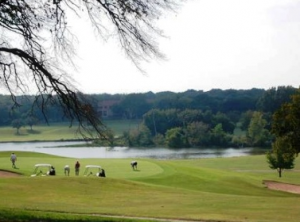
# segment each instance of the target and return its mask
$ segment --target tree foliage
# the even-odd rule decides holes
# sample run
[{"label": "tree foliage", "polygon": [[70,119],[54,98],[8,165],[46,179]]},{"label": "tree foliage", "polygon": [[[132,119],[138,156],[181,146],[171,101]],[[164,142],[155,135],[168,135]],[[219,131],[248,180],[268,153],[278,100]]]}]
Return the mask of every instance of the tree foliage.
[{"label": "tree foliage", "polygon": [[128,132],[124,133],[123,136],[127,141],[127,145],[130,147],[143,147],[152,146],[153,144],[153,143],[150,130],[146,127],[147,126],[142,125],[137,129],[133,129]]},{"label": "tree foliage", "polygon": [[213,141],[215,146],[220,146],[220,147],[228,144],[230,139],[227,136],[224,130],[223,129],[222,123],[218,123],[211,131],[210,140]]},{"label": "tree foliage", "polygon": [[[154,25],[156,19],[160,17],[165,10],[174,9],[176,0],[155,0],[151,1],[139,0],[53,0],[2,0],[0,4],[0,27],[1,31],[0,48],[0,67],[1,71],[0,80],[1,86],[7,90],[16,105],[20,105],[16,99],[16,95],[27,92],[31,87],[30,82],[34,83],[37,93],[35,104],[44,111],[46,104],[59,104],[63,109],[64,115],[70,119],[71,123],[75,120],[79,122],[79,126],[87,132],[94,130],[101,134],[103,126],[94,109],[80,92],[72,84],[71,78],[63,68],[72,64],[72,57],[76,53],[74,43],[77,36],[73,36],[68,26],[68,14],[73,13],[79,17],[85,14],[90,20],[92,26],[102,35],[106,30],[111,30],[117,37],[126,54],[138,67],[141,60],[154,57],[163,57],[154,40],[153,35],[162,33]],[[110,23],[103,22],[105,16]],[[110,24],[111,29],[107,28]]]},{"label": "tree foliage", "polygon": [[30,126],[30,130],[33,131],[33,126],[37,124],[38,123],[38,119],[36,117],[32,116],[29,116],[25,118],[25,123]]},{"label": "tree foliage", "polygon": [[183,129],[179,127],[174,127],[176,128],[172,128],[168,130],[167,130],[165,138],[166,138],[166,143],[168,147],[173,148],[184,148],[189,147],[186,134]]},{"label": "tree foliage", "polygon": [[270,138],[269,131],[265,128],[267,123],[267,122],[263,117],[263,113],[256,111],[254,112],[248,127],[247,135],[251,145],[257,146],[264,146],[266,141]]},{"label": "tree foliage", "polygon": [[21,119],[19,118],[14,120],[13,119],[12,123],[11,123],[13,128],[16,128],[17,131],[16,132],[17,135],[21,134],[20,133],[20,128],[24,126],[24,121]]},{"label": "tree foliage", "polygon": [[209,136],[208,138],[209,127],[208,125],[202,122],[198,122],[196,121],[189,124],[188,123],[187,130],[189,144],[193,147],[198,147],[202,146],[203,147],[209,144]]},{"label": "tree foliage", "polygon": [[273,87],[265,91],[262,96],[261,96],[257,102],[257,105],[258,109],[262,111],[267,113],[268,112],[273,113],[284,103],[290,102],[291,98],[291,95],[295,94],[297,90],[296,88],[289,86],[278,86],[277,88]]},{"label": "tree foliage", "polygon": [[293,169],[294,165],[295,155],[292,149],[292,147],[287,138],[278,137],[274,143],[272,145],[272,152],[268,152],[266,158],[267,156],[267,161],[271,169],[276,169],[278,172],[280,178],[282,175],[282,170],[285,169]]},{"label": "tree foliage", "polygon": [[294,153],[298,154],[300,151],[300,91],[298,90],[297,94],[291,96],[291,102],[283,104],[274,114],[273,116],[272,129],[272,134],[273,132],[276,137],[286,137],[289,141],[290,142],[293,149]]}]

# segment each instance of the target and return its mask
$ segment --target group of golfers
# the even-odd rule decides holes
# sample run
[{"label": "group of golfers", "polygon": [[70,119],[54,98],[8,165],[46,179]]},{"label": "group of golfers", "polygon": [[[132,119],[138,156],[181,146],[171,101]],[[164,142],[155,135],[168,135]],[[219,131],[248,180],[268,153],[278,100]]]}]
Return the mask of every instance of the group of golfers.
[{"label": "group of golfers", "polygon": [[[75,175],[78,176],[79,175],[80,165],[79,161],[76,161],[75,166]],[[65,165],[64,170],[64,174],[67,176],[69,176],[70,172],[70,166],[69,165]]]},{"label": "group of golfers", "polygon": [[[17,168],[16,165],[17,157],[15,153],[12,153],[10,157],[11,163],[12,161],[12,166],[13,168]],[[75,175],[78,176],[79,174],[80,169],[80,165],[79,161],[76,161],[75,166]],[[65,165],[64,168],[64,172],[65,176],[69,176],[70,174],[70,167],[69,165]],[[137,161],[133,161],[132,160],[131,165],[133,169],[133,170],[137,170]],[[51,168],[49,172],[49,175],[56,175],[55,169],[52,165]],[[104,169],[101,169],[101,173],[100,171],[98,175],[100,177],[105,177],[105,173]]]}]

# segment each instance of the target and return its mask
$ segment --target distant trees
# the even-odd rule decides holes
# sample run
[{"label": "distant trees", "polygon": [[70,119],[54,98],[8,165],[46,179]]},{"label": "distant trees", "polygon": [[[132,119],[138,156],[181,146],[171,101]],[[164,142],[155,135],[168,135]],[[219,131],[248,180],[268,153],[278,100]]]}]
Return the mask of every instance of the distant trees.
[{"label": "distant trees", "polygon": [[[165,137],[168,147],[175,147],[184,145],[187,147],[194,147],[215,146],[219,147],[230,146],[245,146],[266,147],[270,146],[274,137],[270,132],[271,118],[271,113],[265,113],[255,109],[242,112],[238,109],[235,113],[231,111],[228,113],[214,112],[207,106],[203,109],[188,109],[180,106],[177,103],[176,108],[166,109],[153,109],[144,114],[143,119],[143,123],[150,131],[152,136],[158,135]],[[170,93],[163,94],[172,96],[168,100],[168,107],[172,107],[172,104],[180,100],[185,102],[184,104],[189,107],[193,103],[195,98],[206,98],[204,102],[208,104],[218,104],[218,108],[222,110],[222,103],[219,99],[215,102],[207,100],[208,95],[213,96],[211,99],[223,97],[220,90],[213,90],[207,94],[200,92],[201,97],[199,97],[195,91],[186,93],[193,95],[190,99],[183,100],[179,98],[184,94],[175,95]],[[280,91],[282,95],[289,94],[292,90],[288,86],[287,88],[281,87]],[[239,126],[241,130],[247,133],[243,135],[234,135],[234,130],[238,128]],[[235,90],[225,90],[223,95],[235,95]],[[288,100],[284,95],[282,101]],[[262,105],[264,100],[260,100],[260,105]],[[244,99],[247,97],[243,90]],[[287,90],[286,94],[283,90]]]},{"label": "distant trees", "polygon": [[122,117],[124,117],[127,119],[141,119],[143,115],[144,114],[151,108],[150,104],[146,101],[146,96],[143,94],[139,93],[132,93],[123,98],[120,103],[115,106],[119,108],[118,112],[120,112],[122,113]]},{"label": "distant trees", "polygon": [[[222,123],[218,123],[216,126],[211,129],[210,136],[210,144],[212,144],[214,146],[220,147],[227,146],[229,145],[231,140],[231,136],[229,136],[223,129]],[[228,137],[226,136],[228,135]]]},{"label": "distant trees", "polygon": [[278,109],[279,109],[282,104],[286,103],[291,101],[291,96],[297,92],[297,89],[293,87],[289,86],[278,86],[277,88],[273,87],[265,91],[262,96],[261,96],[257,102],[257,108],[261,111],[265,113],[273,113]]},{"label": "distant trees", "polygon": [[126,142],[126,146],[127,145],[130,147],[148,147],[153,145],[154,143],[152,139],[151,133],[148,128],[143,125],[136,129],[131,130],[128,132],[124,132],[123,136]]},{"label": "distant trees", "polygon": [[236,126],[236,124],[232,122],[226,114],[219,112],[217,112],[214,116],[213,121],[213,125],[221,124],[222,126],[222,130],[223,128],[224,132],[232,134]]},{"label": "distant trees", "polygon": [[26,116],[25,123],[30,126],[30,130],[33,131],[33,126],[37,124],[39,121],[36,117],[32,116],[28,116],[27,118]]},{"label": "distant trees", "polygon": [[[136,119],[141,120],[141,124],[139,128],[123,136],[129,145],[134,146],[172,146],[176,147],[173,142],[166,143],[166,136],[168,131],[168,141],[180,140],[179,144],[183,144],[188,147],[205,147],[209,146],[222,147],[243,147],[247,146],[264,147],[270,147],[274,138],[283,135],[293,140],[297,139],[297,125],[300,99],[295,95],[274,114],[269,112],[264,112],[260,109],[254,109],[243,111],[236,107],[245,107],[244,105],[238,106],[234,106],[231,111],[224,108],[225,101],[229,101],[233,98],[238,98],[242,97],[246,99],[239,102],[246,103],[250,102],[245,98],[250,98],[251,104],[254,100],[258,101],[263,94],[264,90],[214,90],[206,92],[200,91],[190,90],[182,93],[165,92],[159,93],[135,93],[127,95],[121,94],[110,95],[106,94],[92,95],[88,96],[89,103],[93,105],[93,109],[98,111],[99,117],[101,112],[102,102],[106,100],[112,105],[108,118],[117,119]],[[9,108],[11,104],[10,100],[5,96],[0,96],[0,119],[0,125],[6,125],[16,119],[20,118],[22,112],[22,119],[27,121],[24,123],[32,128],[37,122],[44,123],[43,116],[47,115],[49,123],[67,121],[63,116],[63,110],[58,106],[54,104],[48,107],[46,114],[37,109],[31,109],[30,102],[35,100],[29,96],[28,104],[21,98],[17,97],[18,102],[19,101],[26,105],[19,107],[15,107],[13,113]],[[105,128],[102,133],[103,138],[114,138],[112,131],[109,137]],[[110,145],[120,141],[111,140]],[[226,113],[217,110],[227,110]],[[211,107],[209,104],[213,106],[217,104],[218,107]],[[198,100],[205,97],[204,101]],[[37,119],[27,118],[29,117],[34,117]],[[203,110],[198,107],[205,107]],[[290,92],[290,87],[286,89]],[[270,131],[272,123],[272,132]]]},{"label": "distant trees", "polygon": [[203,147],[209,145],[210,141],[210,138],[208,137],[210,128],[209,129],[209,125],[202,122],[195,121],[188,124],[186,129],[187,133],[188,143],[191,147]]},{"label": "distant trees", "polygon": [[189,147],[188,139],[186,134],[182,127],[176,127],[174,128],[172,128],[166,131],[165,139],[166,141],[166,145],[171,148],[183,148]]},{"label": "distant trees", "polygon": [[182,120],[181,122],[178,118],[178,113],[175,109],[171,109],[163,110],[153,109],[144,114],[143,119],[143,124],[150,130],[152,135],[160,134],[164,135],[168,129],[170,129],[179,125],[182,125]]},{"label": "distant trees", "polygon": [[251,119],[249,125],[247,132],[247,136],[249,139],[250,145],[255,146],[264,146],[266,142],[268,142],[271,138],[268,130],[265,128],[267,124],[267,122],[263,117],[263,113],[256,111],[253,114]]},{"label": "distant trees", "polygon": [[232,135],[235,125],[225,114],[219,112],[214,114],[209,111],[202,112],[201,110],[186,109],[182,110],[172,109],[160,110],[154,109],[156,110],[151,110],[144,115],[143,123],[150,131],[152,136],[156,136],[158,134],[165,137],[166,145],[171,148],[186,147],[194,147],[215,146],[219,147],[231,145]]},{"label": "distant trees", "polygon": [[240,125],[240,128],[243,130],[247,130],[250,124],[251,120],[253,116],[253,112],[254,112],[253,110],[249,110],[241,114],[239,121]]},{"label": "distant trees", "polygon": [[24,121],[21,119],[19,118],[14,120],[13,119],[12,123],[11,123],[13,128],[16,128],[17,131],[16,132],[17,135],[21,134],[20,133],[20,128],[24,126]]}]

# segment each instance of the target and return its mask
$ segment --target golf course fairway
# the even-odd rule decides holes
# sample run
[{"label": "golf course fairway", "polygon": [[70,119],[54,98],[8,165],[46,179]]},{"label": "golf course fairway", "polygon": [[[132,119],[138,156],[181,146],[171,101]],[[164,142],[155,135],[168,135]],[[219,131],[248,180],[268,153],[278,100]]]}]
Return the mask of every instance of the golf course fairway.
[{"label": "golf course fairway", "polygon": [[[13,172],[19,175],[7,177],[0,177],[0,221],[141,221],[168,220],[215,221],[280,222],[298,222],[300,218],[300,195],[293,193],[268,189],[262,182],[268,180],[296,184],[300,184],[300,161],[296,158],[295,169],[283,172],[283,177],[279,178],[277,172],[269,168],[264,155],[259,155],[243,157],[200,159],[161,160],[155,159],[135,159],[139,162],[137,170],[133,170],[130,165],[131,159],[107,159],[103,158],[77,159],[29,152],[17,152],[17,168],[13,169],[9,159],[11,152],[0,152],[0,170]],[[34,165],[39,163],[47,163],[53,165],[56,170],[56,176],[31,176],[34,169]],[[86,165],[98,165],[105,169],[106,177],[97,177],[95,172],[88,176],[82,175]],[[80,175],[75,177],[74,165],[77,160],[81,163]],[[70,176],[64,176],[63,167],[67,164],[71,166]]]}]

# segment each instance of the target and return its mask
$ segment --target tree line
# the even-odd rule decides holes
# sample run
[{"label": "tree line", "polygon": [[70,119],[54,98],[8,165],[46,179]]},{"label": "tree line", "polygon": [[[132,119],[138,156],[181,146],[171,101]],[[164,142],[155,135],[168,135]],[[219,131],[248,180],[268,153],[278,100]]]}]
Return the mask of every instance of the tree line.
[{"label": "tree line", "polygon": [[[142,120],[139,128],[123,134],[123,143],[129,146],[154,146],[163,145],[174,148],[179,147],[205,147],[209,146],[222,147],[239,147],[250,146],[265,147],[271,146],[274,136],[271,132],[272,116],[282,105],[291,101],[291,96],[299,90],[290,86],[279,86],[266,90],[262,89],[238,90],[231,89],[227,90],[214,89],[206,92],[193,90],[177,93],[172,92],[119,94],[97,94],[85,95],[94,110],[98,111],[97,115],[101,118],[100,105],[103,101],[119,101],[110,107],[111,111],[110,119],[135,119]],[[40,109],[42,103],[34,96],[20,96],[16,98],[18,106],[13,103],[8,95],[0,95],[0,126],[12,125],[17,130],[21,127],[27,125],[32,131],[34,125],[45,123],[56,123],[68,121],[68,114],[59,106],[54,103]],[[112,131],[108,130],[103,134],[107,138],[114,138]]]},{"label": "tree line", "polygon": [[[114,115],[110,118],[136,118],[141,119],[141,123],[138,129],[134,129],[128,132],[124,132],[121,144],[131,147],[141,147],[158,146],[174,148],[193,147],[272,147],[276,135],[272,130],[272,123],[276,112],[285,104],[289,103],[294,95],[298,92],[298,89],[290,86],[281,86],[277,87],[273,87],[267,90],[260,89],[240,90],[226,90],[214,89],[207,92],[191,90],[182,93],[164,92],[155,94],[150,92],[143,94],[130,94],[123,98],[119,98],[120,102],[112,107]],[[110,99],[116,99],[119,95],[105,95]],[[114,133],[108,130],[109,135]],[[114,138],[112,134],[108,138]],[[111,142],[113,145],[116,141]]]}]

